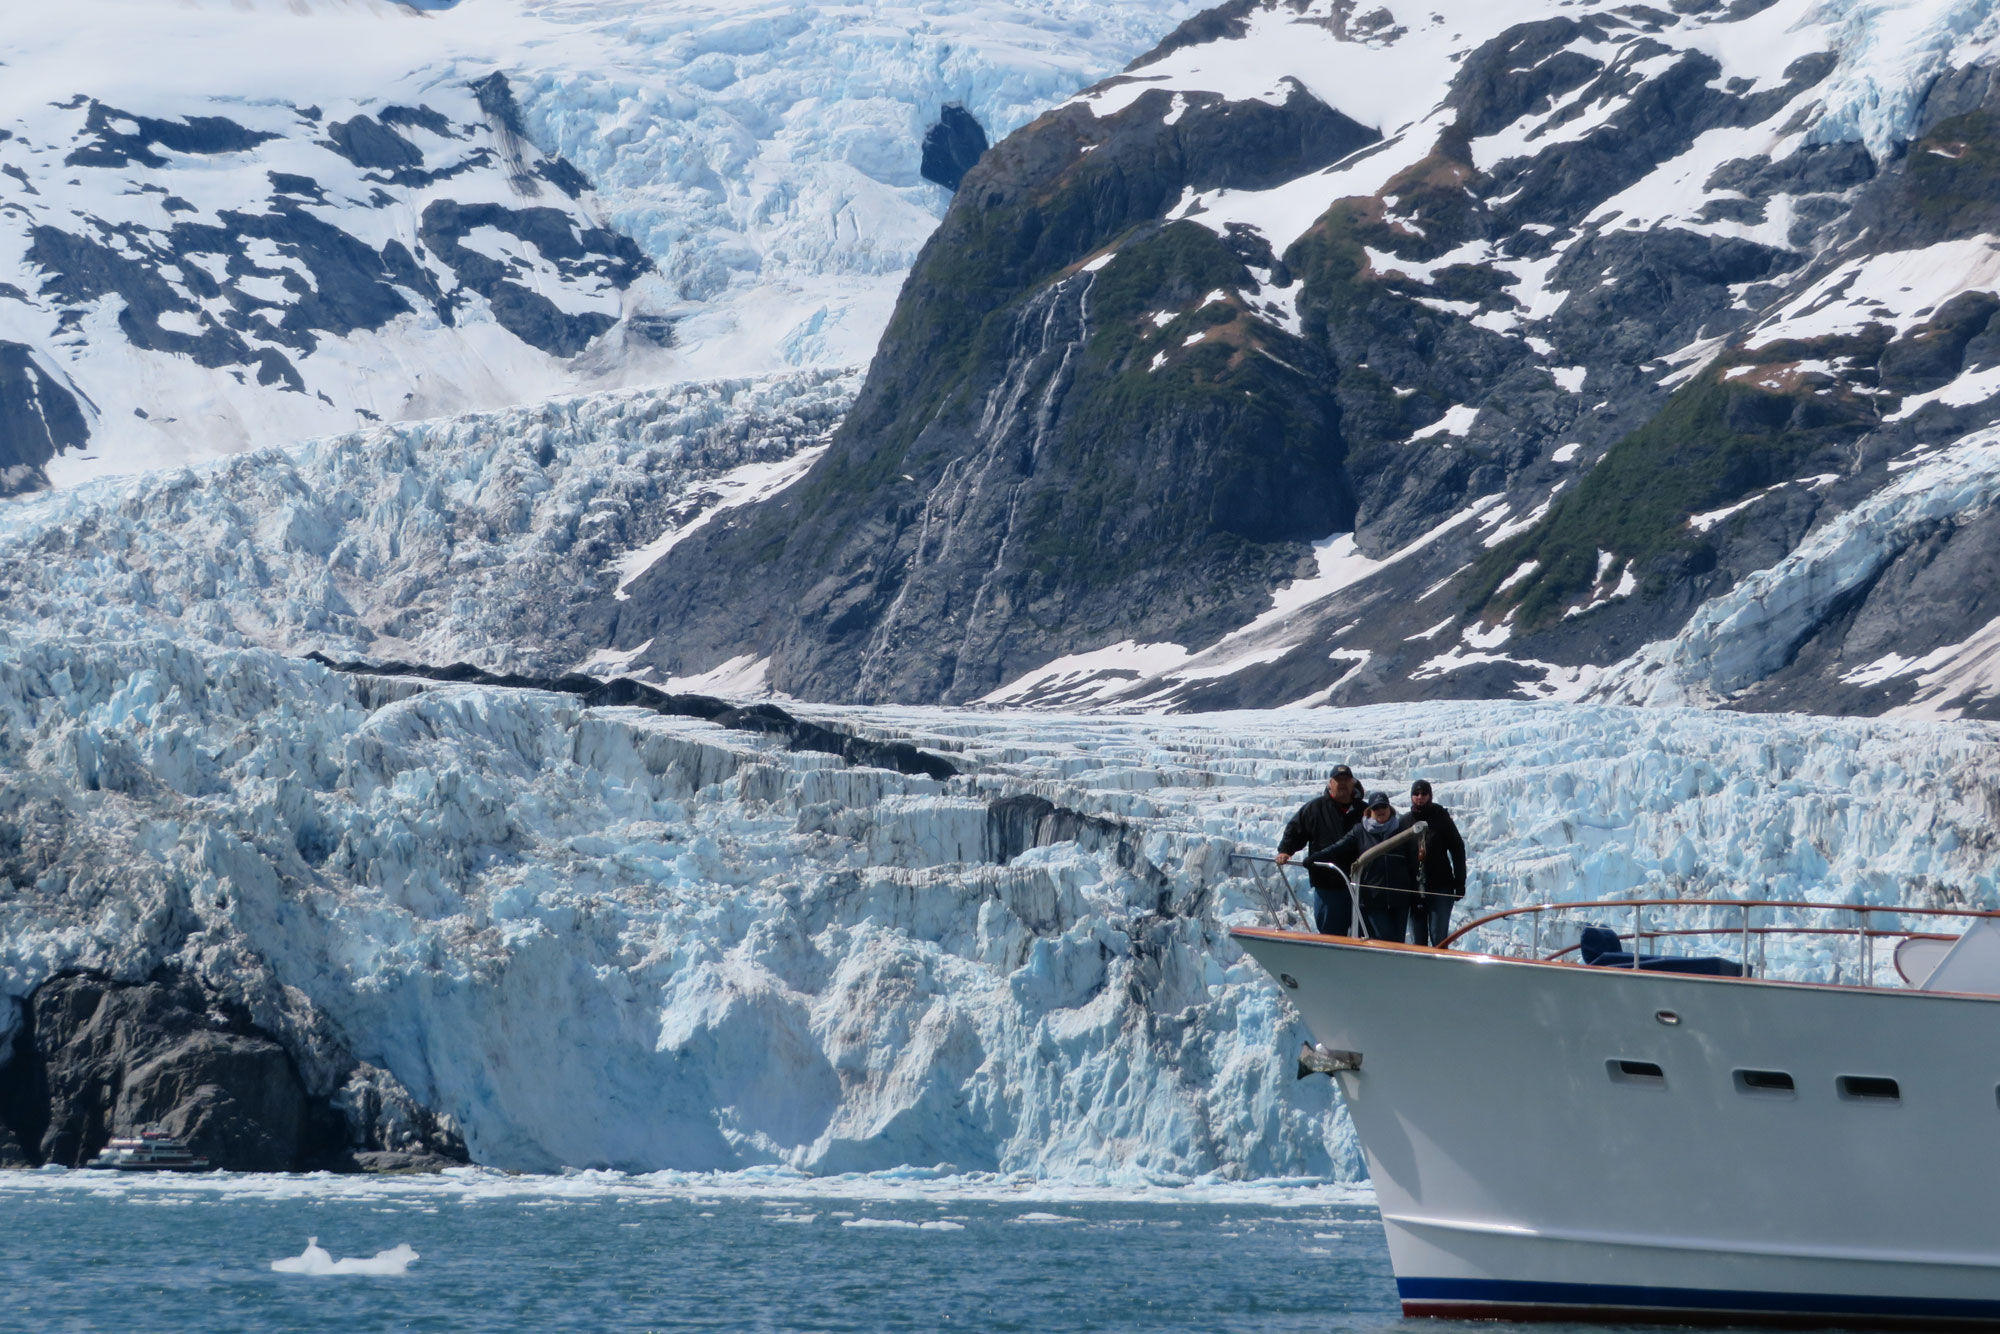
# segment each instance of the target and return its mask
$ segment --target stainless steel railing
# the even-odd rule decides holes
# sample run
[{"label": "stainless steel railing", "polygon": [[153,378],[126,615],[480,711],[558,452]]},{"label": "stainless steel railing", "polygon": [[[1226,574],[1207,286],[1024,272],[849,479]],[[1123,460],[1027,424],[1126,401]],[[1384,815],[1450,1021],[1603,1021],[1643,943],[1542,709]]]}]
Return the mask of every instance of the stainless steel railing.
[{"label": "stainless steel railing", "polygon": [[[1766,942],[1773,937],[1817,937],[1858,943],[1857,982],[1875,986],[1876,940],[1956,940],[1957,934],[1908,928],[1898,924],[1876,925],[1885,918],[1914,917],[1928,920],[2000,918],[2000,911],[1965,908],[1938,908],[1847,903],[1831,904],[1769,899],[1687,899],[1637,898],[1523,905],[1487,913],[1458,928],[1441,943],[1446,947],[1458,945],[1475,932],[1491,932],[1494,925],[1528,919],[1527,949],[1519,949],[1519,932],[1509,932],[1498,948],[1488,947],[1485,951],[1557,961],[1581,948],[1576,942],[1543,951],[1544,921],[1555,914],[1593,914],[1602,918],[1614,912],[1629,912],[1629,947],[1635,969],[1650,942],[1699,938],[1734,937],[1743,977],[1756,977],[1767,973]],[[1811,913],[1853,914],[1852,925],[1791,922],[1755,924],[1752,915],[1759,909],[1792,914]],[[1648,912],[1700,911],[1737,918],[1729,924],[1662,925],[1648,922]],[[1841,980],[1839,960],[1835,960],[1835,981]]]}]

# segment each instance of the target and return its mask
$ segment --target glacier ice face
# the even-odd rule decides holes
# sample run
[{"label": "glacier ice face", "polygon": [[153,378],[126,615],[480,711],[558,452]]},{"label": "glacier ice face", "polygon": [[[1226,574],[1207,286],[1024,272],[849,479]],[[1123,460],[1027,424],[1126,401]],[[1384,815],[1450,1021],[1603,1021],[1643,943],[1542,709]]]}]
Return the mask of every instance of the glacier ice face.
[{"label": "glacier ice face", "polygon": [[1838,59],[1831,74],[1816,91],[1822,110],[1809,135],[1813,142],[1860,141],[1878,161],[1886,161],[1915,135],[1926,97],[1939,77],[1953,69],[1992,63],[2000,48],[2000,14],[1991,0],[1824,0],[1806,16],[1805,23],[1826,26]]},{"label": "glacier ice face", "polygon": [[559,672],[597,644],[578,618],[593,599],[610,595],[623,559],[699,519],[731,495],[731,478],[792,459],[821,444],[853,398],[856,376],[809,370],[760,380],[732,380],[556,399],[500,412],[390,426],[128,479],[108,479],[0,506],[0,598],[6,627],[40,634],[116,638],[166,634],[185,642],[433,662],[467,661],[498,669]]},{"label": "glacier ice face", "polygon": [[12,995],[68,965],[131,977],[166,961],[247,1004],[259,1025],[293,1039],[324,1028],[462,1126],[477,1159],[515,1166],[719,1167],[767,1161],[837,1171],[950,1161],[962,1167],[1327,1174],[1353,1166],[1324,1088],[1295,1089],[1272,1059],[1293,1028],[1274,992],[1241,957],[1219,956],[1221,917],[1187,896],[1237,905],[1243,893],[1204,869],[1181,885],[1116,847],[1039,849],[1002,868],[984,857],[989,816],[976,791],[783,751],[712,727],[499,689],[425,689],[342,676],[254,649],[196,652],[135,639],[109,649],[11,644],[0,667],[11,816],[0,983]]},{"label": "glacier ice face", "polygon": [[[919,177],[922,138],[947,102],[966,106],[994,141],[1070,94],[1121,66],[1204,5],[1198,0],[1134,7],[1089,0],[982,0],[945,6],[897,0],[803,7],[784,0],[707,0],[665,8],[639,0],[595,0],[586,4],[518,0],[520,11],[550,34],[520,60],[523,107],[535,141],[574,160],[609,203],[614,224],[639,240],[687,301],[678,330],[686,374],[714,375],[866,360],[890,313],[896,290],[950,196]],[[542,57],[549,44],[590,53],[557,63]]]},{"label": "glacier ice face", "polygon": [[[1482,703],[1136,721],[932,710],[805,709],[815,721],[950,752],[965,774],[948,782],[859,767],[709,724],[526,691],[344,676],[264,650],[131,637],[77,642],[12,630],[0,648],[0,993],[17,997],[63,967],[136,977],[166,963],[245,1003],[257,1024],[299,1046],[307,1076],[338,1077],[329,1044],[384,1070],[461,1129],[476,1161],[513,1167],[719,1168],[768,1163],[827,1173],[919,1164],[1075,1176],[1357,1176],[1353,1138],[1324,1081],[1294,1082],[1285,1061],[1303,1034],[1277,988],[1228,941],[1228,926],[1270,921],[1281,897],[1229,853],[1264,848],[1336,758],[1385,783],[1429,775],[1473,844],[1473,905],[1641,890],[1656,894],[1751,888],[1773,897],[1993,903],[1984,778],[1990,728]],[[1075,815],[1024,820],[1024,796]]]}]

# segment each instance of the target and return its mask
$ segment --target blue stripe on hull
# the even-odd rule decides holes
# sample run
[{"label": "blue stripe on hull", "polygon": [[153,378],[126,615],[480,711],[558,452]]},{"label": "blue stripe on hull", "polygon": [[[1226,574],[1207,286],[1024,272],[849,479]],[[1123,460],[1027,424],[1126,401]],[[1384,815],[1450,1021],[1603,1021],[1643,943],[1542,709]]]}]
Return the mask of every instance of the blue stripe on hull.
[{"label": "blue stripe on hull", "polygon": [[1429,1307],[1447,1305],[1574,1308],[1576,1317],[1588,1318],[1590,1308],[1608,1308],[1621,1311],[1648,1310],[1776,1316],[1798,1315],[2000,1322],[2000,1300],[1862,1295],[1840,1295],[1474,1279],[1414,1278],[1397,1280],[1402,1302]]}]

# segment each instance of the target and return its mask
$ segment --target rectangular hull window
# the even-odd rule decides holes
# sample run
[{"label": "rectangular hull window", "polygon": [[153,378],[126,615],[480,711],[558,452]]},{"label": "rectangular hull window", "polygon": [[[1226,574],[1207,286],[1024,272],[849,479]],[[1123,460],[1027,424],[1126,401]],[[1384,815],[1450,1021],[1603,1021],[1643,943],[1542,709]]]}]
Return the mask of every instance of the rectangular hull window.
[{"label": "rectangular hull window", "polygon": [[1837,1081],[1837,1088],[1842,1099],[1862,1101],[1896,1102],[1900,1100],[1900,1089],[1897,1081],[1891,1078],[1860,1076],[1841,1076]]},{"label": "rectangular hull window", "polygon": [[1750,1093],[1788,1095],[1795,1094],[1795,1082],[1788,1073],[1778,1071],[1739,1069],[1734,1072],[1734,1081],[1739,1091]]},{"label": "rectangular hull window", "polygon": [[1612,1082],[1659,1087],[1664,1087],[1666,1081],[1661,1067],[1655,1063],[1633,1060],[1613,1059],[1606,1062]]}]

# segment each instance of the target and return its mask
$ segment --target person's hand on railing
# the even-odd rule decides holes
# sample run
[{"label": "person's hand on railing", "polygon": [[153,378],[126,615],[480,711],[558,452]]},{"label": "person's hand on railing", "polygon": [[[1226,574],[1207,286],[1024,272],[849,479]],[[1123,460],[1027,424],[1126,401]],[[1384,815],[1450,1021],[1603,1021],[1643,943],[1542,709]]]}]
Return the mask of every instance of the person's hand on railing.
[{"label": "person's hand on railing", "polygon": [[1291,860],[1293,854],[1281,851],[1276,854],[1275,860],[1278,865],[1282,866],[1288,864]]}]

